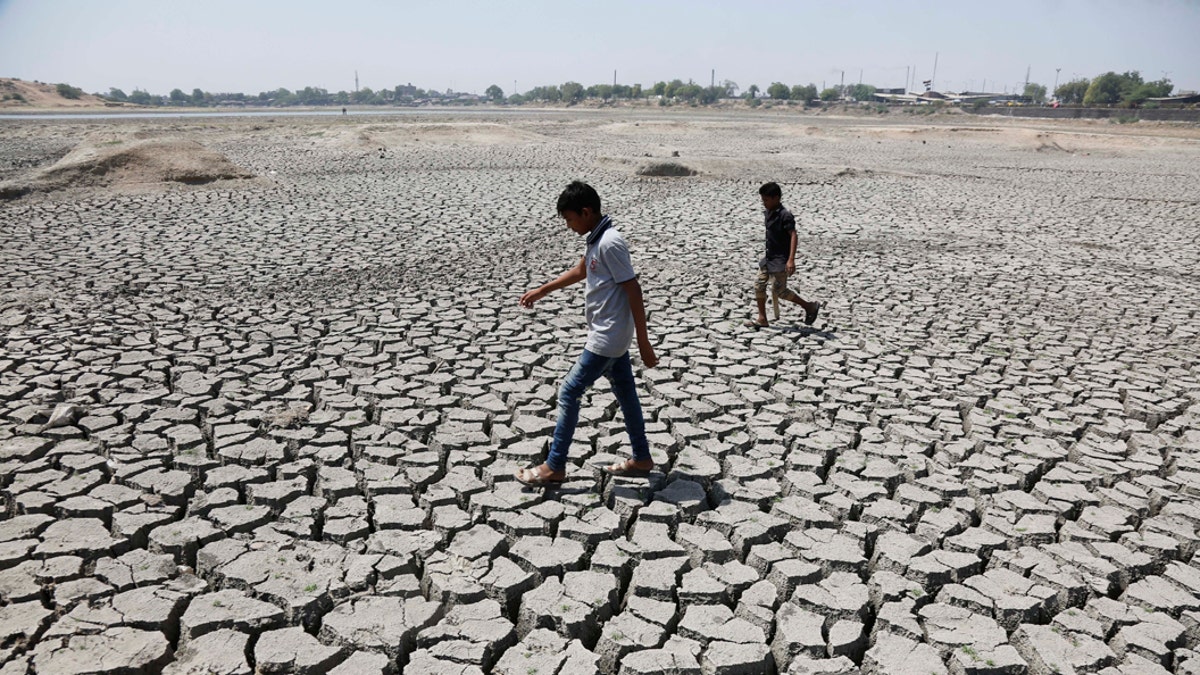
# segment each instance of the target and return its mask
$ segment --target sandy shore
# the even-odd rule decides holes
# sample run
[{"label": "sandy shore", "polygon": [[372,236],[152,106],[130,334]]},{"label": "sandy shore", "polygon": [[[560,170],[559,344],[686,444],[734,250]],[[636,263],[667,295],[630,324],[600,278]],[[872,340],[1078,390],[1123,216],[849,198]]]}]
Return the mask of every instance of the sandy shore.
[{"label": "sandy shore", "polygon": [[[29,189],[0,208],[0,672],[197,669],[270,672],[555,673],[1191,672],[1200,604],[1200,238],[1200,133],[1195,126],[892,114],[874,117],[727,111],[619,110],[319,117],[0,121],[0,183]],[[543,493],[520,488],[511,472],[542,459],[554,424],[556,388],[584,342],[582,289],[566,289],[523,311],[516,298],[577,261],[583,245],[553,213],[558,191],[576,177],[592,182],[628,242],[645,292],[660,367],[637,372],[656,471],[647,479],[608,479],[596,468],[629,453],[622,417],[605,383],[585,399],[565,487]],[[825,305],[812,328],[789,306],[771,329],[744,329],[763,232],[757,186],[777,180],[800,229],[794,290]],[[638,172],[667,161],[699,172],[687,178],[647,178]]]}]

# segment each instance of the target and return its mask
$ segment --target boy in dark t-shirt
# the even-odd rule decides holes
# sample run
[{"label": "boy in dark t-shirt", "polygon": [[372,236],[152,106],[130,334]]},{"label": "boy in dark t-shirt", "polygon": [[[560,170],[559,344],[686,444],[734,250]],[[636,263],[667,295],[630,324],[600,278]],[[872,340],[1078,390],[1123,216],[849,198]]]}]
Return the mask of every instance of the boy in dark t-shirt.
[{"label": "boy in dark t-shirt", "polygon": [[758,313],[757,321],[747,321],[746,326],[763,327],[769,325],[766,313],[767,284],[771,283],[775,297],[799,304],[805,311],[805,324],[812,325],[817,318],[821,305],[818,301],[806,301],[787,287],[787,280],[795,271],[795,256],[797,237],[794,217],[781,203],[782,191],[778,183],[770,182],[760,187],[759,192],[764,209],[765,223],[765,255],[759,264],[759,274],[755,284],[755,297]]}]

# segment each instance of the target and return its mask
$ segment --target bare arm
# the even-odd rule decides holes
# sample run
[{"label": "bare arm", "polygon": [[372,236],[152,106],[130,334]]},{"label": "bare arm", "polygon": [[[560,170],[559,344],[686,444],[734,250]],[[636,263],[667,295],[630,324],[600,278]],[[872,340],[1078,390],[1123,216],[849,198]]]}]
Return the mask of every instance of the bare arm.
[{"label": "bare arm", "polygon": [[789,255],[787,263],[786,271],[789,277],[795,272],[795,255],[798,239],[797,232],[793,229],[790,234],[790,244]]},{"label": "bare arm", "polygon": [[622,289],[627,295],[634,322],[639,352],[643,364],[647,369],[657,366],[658,360],[649,339],[646,321],[643,295],[638,280],[635,278],[621,284]]},{"label": "bare arm", "polygon": [[586,269],[583,256],[576,265],[565,271],[553,280],[536,289],[531,290],[522,295],[519,302],[523,307],[532,308],[535,302],[546,296],[551,292],[574,284],[586,279]]}]

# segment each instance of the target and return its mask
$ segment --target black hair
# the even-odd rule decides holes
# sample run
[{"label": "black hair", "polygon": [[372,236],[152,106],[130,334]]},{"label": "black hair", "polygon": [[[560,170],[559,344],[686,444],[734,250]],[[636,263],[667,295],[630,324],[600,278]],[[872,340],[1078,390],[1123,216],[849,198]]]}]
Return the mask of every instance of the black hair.
[{"label": "black hair", "polygon": [[768,182],[761,186],[758,193],[762,196],[775,197],[782,197],[782,192],[781,188],[776,182]]},{"label": "black hair", "polygon": [[565,211],[570,211],[581,214],[584,208],[589,208],[596,214],[601,214],[601,200],[596,190],[589,185],[580,181],[572,181],[560,195],[557,202],[557,213],[561,215]]}]

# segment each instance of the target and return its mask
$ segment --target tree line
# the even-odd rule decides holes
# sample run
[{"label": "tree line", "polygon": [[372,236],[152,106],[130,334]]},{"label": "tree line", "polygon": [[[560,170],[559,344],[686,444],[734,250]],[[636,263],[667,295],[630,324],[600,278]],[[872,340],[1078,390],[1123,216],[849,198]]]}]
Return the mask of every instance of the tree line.
[{"label": "tree line", "polygon": [[1169,96],[1175,87],[1166,77],[1156,81],[1145,82],[1138,71],[1129,71],[1119,74],[1111,70],[1092,79],[1082,78],[1074,79],[1057,87],[1054,93],[1057,99],[1066,105],[1136,107],[1145,104],[1148,99]]},{"label": "tree line", "polygon": [[[754,84],[743,90],[736,83],[728,80],[706,87],[689,80],[672,79],[645,88],[640,84],[598,84],[586,86],[574,81],[534,87],[523,93],[507,94],[495,83],[486,89],[482,98],[495,103],[577,103],[588,99],[605,101],[634,100],[656,97],[664,105],[674,101],[690,104],[708,105],[723,99],[743,98],[753,106],[761,104],[762,94],[771,100],[800,102],[806,105],[814,102],[843,100],[870,101],[878,90],[870,84],[856,84],[819,90],[812,82],[806,85],[773,82],[764,91]],[[196,88],[189,93],[177,88],[162,97],[137,88],[128,94],[118,88],[111,88],[107,94],[95,94],[106,100],[152,106],[189,106],[204,107],[233,103],[245,105],[284,106],[392,105],[428,100],[472,102],[479,97],[417,88],[410,84],[375,90],[365,87],[353,92],[332,92],[320,87],[306,87],[294,91],[282,88],[252,95],[236,92],[213,93]],[[1055,99],[1066,105],[1135,107],[1143,105],[1151,98],[1169,96],[1174,88],[1170,80],[1145,81],[1137,70],[1119,74],[1111,71],[1091,79],[1077,78],[1058,86],[1054,92]],[[1037,104],[1046,101],[1047,87],[1029,82],[1024,89],[1024,97]],[[67,84],[57,84],[57,91],[65,97],[77,99],[84,92]]]},{"label": "tree line", "polygon": [[107,100],[152,106],[181,106],[208,107],[233,102],[248,105],[305,106],[370,105],[388,105],[426,99],[441,99],[452,98],[456,95],[418,88],[411,85],[398,85],[393,88],[374,90],[366,86],[354,92],[341,91],[332,92],[320,87],[307,87],[294,91],[284,88],[249,95],[238,92],[206,92],[196,87],[189,94],[178,87],[165,96],[152,94],[144,90],[135,89],[129,94],[118,88],[111,88],[107,94],[95,94]]}]

